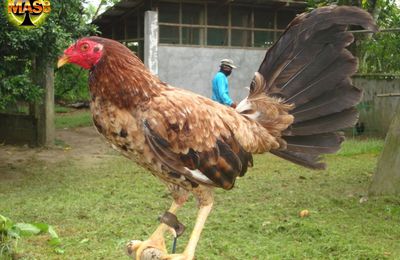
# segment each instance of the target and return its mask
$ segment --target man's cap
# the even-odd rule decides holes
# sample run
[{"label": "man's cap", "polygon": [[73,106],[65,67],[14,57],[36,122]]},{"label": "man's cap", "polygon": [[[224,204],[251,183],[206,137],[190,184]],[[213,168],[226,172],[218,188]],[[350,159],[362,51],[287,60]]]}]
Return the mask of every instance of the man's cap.
[{"label": "man's cap", "polygon": [[221,65],[225,65],[230,67],[233,68],[237,68],[237,66],[235,66],[233,61],[230,59],[222,59],[221,61]]}]

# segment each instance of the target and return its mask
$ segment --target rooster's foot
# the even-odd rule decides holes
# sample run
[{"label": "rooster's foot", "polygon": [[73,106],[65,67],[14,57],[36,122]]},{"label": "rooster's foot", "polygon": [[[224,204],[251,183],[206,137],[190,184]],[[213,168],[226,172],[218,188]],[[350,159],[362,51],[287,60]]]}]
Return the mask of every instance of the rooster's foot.
[{"label": "rooster's foot", "polygon": [[167,250],[166,250],[164,241],[156,240],[145,240],[147,241],[131,240],[127,245],[127,254],[133,258],[135,260],[159,260],[163,258],[163,256],[167,254]]}]

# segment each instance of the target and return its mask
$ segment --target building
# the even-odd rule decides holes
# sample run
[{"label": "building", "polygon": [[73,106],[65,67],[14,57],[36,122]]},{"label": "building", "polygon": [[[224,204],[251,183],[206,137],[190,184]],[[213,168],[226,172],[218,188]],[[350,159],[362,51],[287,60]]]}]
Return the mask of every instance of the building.
[{"label": "building", "polygon": [[206,96],[211,97],[211,80],[214,74],[218,71],[219,61],[224,58],[231,58],[239,67],[230,78],[231,94],[234,100],[238,101],[247,95],[246,89],[265,54],[265,50],[275,41],[294,17],[305,10],[307,2],[292,0],[222,0],[218,1],[152,0],[122,0],[92,22],[98,25],[103,37],[112,38],[123,43],[140,57],[154,74],[158,75],[160,79],[174,86],[186,88]]}]

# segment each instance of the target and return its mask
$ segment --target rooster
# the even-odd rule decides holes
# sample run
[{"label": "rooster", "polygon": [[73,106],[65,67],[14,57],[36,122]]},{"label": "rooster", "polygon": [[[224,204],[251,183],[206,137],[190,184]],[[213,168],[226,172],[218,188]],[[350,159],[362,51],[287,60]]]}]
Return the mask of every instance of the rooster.
[{"label": "rooster", "polygon": [[[125,46],[113,40],[97,37],[82,38],[65,50],[58,62],[58,67],[70,62],[90,71],[89,84],[91,99],[91,108],[95,128],[122,154],[143,167],[166,184],[173,197],[173,204],[161,219],[165,219],[148,240],[134,245],[131,252],[139,259],[148,247],[161,249],[164,259],[193,259],[200,234],[213,205],[213,192],[214,188],[233,189],[236,178],[243,176],[253,163],[251,155],[268,152],[295,163],[313,169],[324,169],[325,165],[321,160],[321,155],[336,152],[344,138],[338,130],[353,126],[357,120],[358,114],[354,107],[361,99],[362,91],[353,86],[350,77],[357,71],[357,59],[345,48],[354,41],[352,33],[347,30],[348,25],[358,25],[375,32],[377,28],[370,14],[356,7],[333,6],[315,9],[311,12],[298,15],[289,25],[278,41],[268,51],[250,85],[248,97],[241,101],[235,109],[217,103],[200,95],[168,85],[149,72],[140,60]],[[183,230],[175,214],[188,198],[191,192],[197,200],[199,208],[196,223],[184,252],[180,254],[168,254],[165,248],[164,235],[169,230],[178,235]]]}]

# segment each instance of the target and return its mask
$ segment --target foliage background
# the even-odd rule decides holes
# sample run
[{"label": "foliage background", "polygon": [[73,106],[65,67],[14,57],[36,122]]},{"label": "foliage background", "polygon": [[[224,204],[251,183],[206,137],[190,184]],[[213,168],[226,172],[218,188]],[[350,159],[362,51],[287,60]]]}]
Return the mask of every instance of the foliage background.
[{"label": "foliage background", "polygon": [[[21,30],[9,24],[6,15],[6,7],[0,15],[0,110],[15,108],[18,101],[32,102],[39,100],[42,94],[41,87],[36,85],[32,81],[32,61],[35,57],[41,57],[55,63],[55,59],[61,52],[65,48],[75,40],[83,36],[97,33],[95,27],[89,23],[92,19],[96,17],[101,9],[114,4],[119,0],[101,0],[98,6],[78,0],[63,1],[59,0],[52,0],[52,12],[42,27],[31,30]],[[400,44],[400,31],[385,33],[378,33],[374,35],[356,34],[357,42],[351,49],[360,58],[360,67],[359,72],[365,74],[400,74],[400,55],[397,55]],[[380,28],[400,28],[400,10],[394,0],[362,0],[357,1],[343,0],[336,1],[328,0],[308,0],[309,9],[331,4],[346,5],[355,5],[367,10],[375,17]],[[87,82],[88,72],[76,67],[68,66],[55,73],[55,99],[70,102],[88,99]]]},{"label": "foliage background", "polygon": [[357,6],[366,10],[371,13],[380,29],[398,29],[397,31],[385,32],[380,32],[374,35],[361,33],[356,33],[356,46],[352,46],[352,50],[360,60],[359,70],[359,74],[391,74],[400,75],[400,55],[397,54],[400,47],[400,9],[395,0],[360,0],[356,1],[352,0],[341,0],[337,1],[327,0],[307,0],[311,10],[312,9],[318,7],[332,4],[343,5],[350,5]]},{"label": "foliage background", "polygon": [[360,73],[374,73],[393,74],[400,75],[400,56],[398,52],[400,48],[400,8],[395,3],[395,1],[386,0],[379,7],[379,15],[377,21],[378,26],[382,29],[389,28],[397,28],[397,31],[380,33],[377,34],[372,37],[361,42],[359,46],[359,50],[362,55],[362,59],[360,65]]},{"label": "foliage background", "polygon": [[[0,14],[0,109],[4,109],[20,100],[31,102],[39,99],[41,95],[41,88],[32,83],[32,62],[36,56],[45,61],[55,63],[55,59],[60,55],[61,51],[69,45],[74,40],[83,36],[95,33],[95,27],[87,23],[84,14],[86,13],[81,0],[76,0],[64,1],[60,0],[52,0],[51,5],[52,11],[42,26],[28,30],[22,30],[10,24],[7,19],[6,8]],[[56,87],[56,94],[59,88],[65,89],[70,82],[55,79],[59,83]],[[60,73],[70,74],[71,71],[58,72],[56,77],[69,77],[66,75]]]}]

